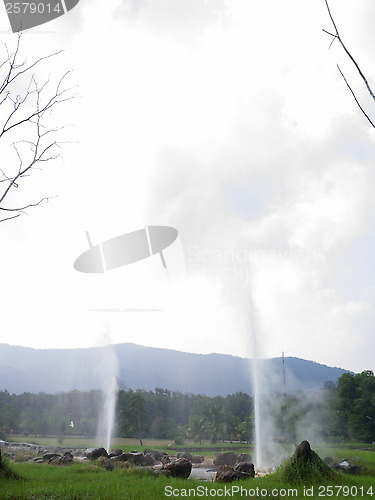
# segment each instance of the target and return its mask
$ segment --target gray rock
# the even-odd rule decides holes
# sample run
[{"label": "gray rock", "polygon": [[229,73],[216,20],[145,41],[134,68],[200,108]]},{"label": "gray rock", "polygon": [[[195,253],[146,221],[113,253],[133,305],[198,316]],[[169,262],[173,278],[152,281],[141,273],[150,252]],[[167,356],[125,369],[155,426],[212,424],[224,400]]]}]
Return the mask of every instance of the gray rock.
[{"label": "gray rock", "polygon": [[238,455],[237,459],[237,463],[241,463],[246,462],[253,463],[253,460],[250,454],[246,453],[242,453]]},{"label": "gray rock", "polygon": [[221,465],[225,465],[234,466],[237,460],[237,455],[233,452],[226,452],[221,454],[220,454],[214,459],[213,464],[218,466]]},{"label": "gray rock", "polygon": [[48,453],[44,453],[43,457],[43,461],[49,462],[54,458],[61,458],[61,455],[57,453],[51,452],[46,452]]},{"label": "gray rock", "polygon": [[60,460],[61,463],[72,463],[74,459],[73,454],[71,452],[67,451],[66,450]]},{"label": "gray rock", "polygon": [[231,482],[235,480],[242,479],[250,479],[254,476],[246,472],[240,470],[236,470],[232,467],[227,465],[220,465],[218,468],[215,479],[215,482]]},{"label": "gray rock", "polygon": [[148,453],[144,455],[144,460],[146,465],[149,466],[153,466],[155,464],[155,460],[153,458],[151,454]]},{"label": "gray rock", "polygon": [[103,462],[103,464],[106,470],[112,470],[114,469],[114,465],[112,460],[109,458],[105,458]]},{"label": "gray rock", "polygon": [[149,458],[146,458],[146,456],[139,452],[131,452],[129,453],[123,453],[117,457],[113,457],[112,460],[126,462],[128,462],[134,465],[138,465],[143,466],[149,465]]},{"label": "gray rock", "polygon": [[120,449],[112,449],[108,455],[110,459],[111,458],[117,456],[119,456],[124,452]]},{"label": "gray rock", "polygon": [[97,448],[93,450],[89,456],[90,460],[94,460],[100,457],[103,457],[108,458],[108,454],[106,450],[105,449],[101,447],[102,448]]},{"label": "gray rock", "polygon": [[191,462],[192,462],[192,455],[187,451],[184,451],[177,453],[177,458],[185,458]]},{"label": "gray rock", "polygon": [[166,457],[166,452],[160,452],[155,450],[149,449],[144,449],[143,454],[144,452],[144,455],[150,454],[154,460],[156,463],[156,461],[160,461],[165,455]]},{"label": "gray rock", "polygon": [[310,444],[309,442],[305,440],[300,443],[297,447],[294,454],[295,458],[303,462],[306,462],[311,460],[311,449]]},{"label": "gray rock", "polygon": [[356,475],[360,475],[366,471],[366,468],[361,466],[350,464],[346,459],[339,464],[332,464],[331,467],[338,472],[342,472],[346,474]]},{"label": "gray rock", "polygon": [[189,477],[192,467],[192,463],[185,458],[177,458],[179,459],[162,466],[162,472],[166,475],[185,479]]},{"label": "gray rock", "polygon": [[237,464],[234,470],[237,471],[243,472],[250,475],[253,479],[255,476],[255,471],[254,464],[250,462],[242,462],[238,464]]}]

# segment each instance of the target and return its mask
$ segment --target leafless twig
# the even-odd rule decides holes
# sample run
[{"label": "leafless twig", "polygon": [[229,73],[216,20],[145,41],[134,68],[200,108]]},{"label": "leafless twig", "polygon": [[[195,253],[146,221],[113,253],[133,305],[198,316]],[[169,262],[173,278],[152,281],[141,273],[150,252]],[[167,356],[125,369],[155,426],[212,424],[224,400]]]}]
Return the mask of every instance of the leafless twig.
[{"label": "leafless twig", "polygon": [[38,169],[38,165],[57,159],[61,154],[59,150],[62,144],[55,136],[65,127],[52,127],[48,125],[47,118],[53,107],[77,97],[74,87],[67,87],[65,83],[71,71],[65,72],[56,84],[54,90],[50,90],[51,85],[48,79],[40,86],[33,71],[39,63],[56,56],[61,52],[50,54],[30,63],[25,60],[18,62],[19,58],[21,35],[19,35],[14,53],[10,53],[6,45],[6,57],[0,65],[0,146],[4,148],[4,142],[8,137],[10,141],[5,147],[13,147],[14,152],[13,159],[6,165],[1,165],[0,172],[0,211],[11,212],[16,212],[12,217],[0,218],[0,222],[6,220],[17,217],[28,208],[36,206],[49,199],[45,197],[37,202],[32,202],[18,206],[3,206],[14,188],[18,188],[21,180],[29,176],[32,170]]},{"label": "leafless twig", "polygon": [[[342,39],[339,33],[338,29],[331,12],[329,5],[328,0],[325,0],[325,2],[329,16],[334,27],[335,33],[332,33],[328,31],[323,29],[323,31],[333,37],[331,44],[337,39],[344,50],[356,68],[367,89],[367,90],[371,97],[375,100],[375,96],[363,72],[354,58],[347,48]],[[339,66],[337,65],[339,71],[345,82],[352,94],[357,104],[364,115],[371,125],[375,128],[374,124],[362,107],[359,102],[355,94],[344,75]]]}]

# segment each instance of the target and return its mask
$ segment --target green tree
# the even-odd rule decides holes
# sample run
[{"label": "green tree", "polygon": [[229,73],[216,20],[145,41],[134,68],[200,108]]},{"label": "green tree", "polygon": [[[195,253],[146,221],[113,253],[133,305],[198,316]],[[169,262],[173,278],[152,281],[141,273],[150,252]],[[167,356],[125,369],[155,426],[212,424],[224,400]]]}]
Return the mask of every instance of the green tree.
[{"label": "green tree", "polygon": [[121,412],[125,422],[128,421],[132,425],[133,429],[137,429],[138,437],[140,444],[143,445],[142,440],[142,425],[144,421],[146,414],[145,401],[141,394],[137,392],[133,392],[130,396],[127,405],[123,408]]},{"label": "green tree", "polygon": [[247,418],[236,426],[235,430],[238,438],[241,442],[244,441],[248,444],[253,441],[254,425],[255,420],[254,419],[254,412],[252,412]]},{"label": "green tree", "polygon": [[338,389],[339,411],[347,424],[349,437],[366,442],[372,441],[375,436],[375,377],[372,371],[367,370],[357,374],[345,373],[338,379]]},{"label": "green tree", "polygon": [[203,418],[197,415],[192,415],[189,420],[189,425],[187,430],[187,434],[188,438],[193,439],[194,442],[198,442],[201,444],[204,435],[205,427],[205,423]]},{"label": "green tree", "polygon": [[203,411],[203,415],[205,422],[206,429],[210,432],[211,436],[211,443],[213,444],[217,443],[219,436],[223,432],[224,428],[224,415],[223,408],[215,401],[210,404],[210,406]]},{"label": "green tree", "polygon": [[224,406],[225,410],[233,415],[240,422],[246,419],[250,415],[253,410],[253,399],[249,395],[242,392],[236,392],[235,394],[227,395],[225,399]]}]

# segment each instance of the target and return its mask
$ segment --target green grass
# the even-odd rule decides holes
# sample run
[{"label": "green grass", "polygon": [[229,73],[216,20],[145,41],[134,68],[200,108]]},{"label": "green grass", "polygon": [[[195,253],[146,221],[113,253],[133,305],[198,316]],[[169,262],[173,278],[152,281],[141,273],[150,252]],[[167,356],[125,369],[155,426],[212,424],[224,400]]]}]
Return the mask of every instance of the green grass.
[{"label": "green grass", "polygon": [[[265,498],[318,498],[331,496],[338,499],[359,497],[368,499],[375,497],[375,452],[362,450],[367,446],[361,445],[362,451],[334,445],[335,447],[316,448],[321,457],[329,454],[336,462],[346,458],[358,465],[366,466],[367,470],[365,474],[360,476],[351,476],[340,473],[328,478],[321,470],[313,471],[303,479],[284,474],[289,461],[268,476],[227,484],[169,478],[162,476],[155,477],[142,469],[124,469],[116,468],[112,471],[107,471],[98,462],[84,463],[77,463],[62,466],[28,463],[7,463],[0,473],[0,499],[26,500],[41,499],[90,499],[94,500],[109,499],[152,499],[183,498],[183,493],[192,498],[196,497],[211,498],[225,497],[224,487],[229,488],[230,498],[254,499]],[[139,444],[122,440],[112,446],[117,447],[142,450]],[[160,449],[165,448],[165,442],[145,440],[144,447]],[[232,489],[246,488],[248,495]],[[89,446],[86,440],[83,447]],[[31,439],[21,439],[27,441]]]},{"label": "green grass", "polygon": [[[163,499],[168,498],[165,493],[175,491],[181,493],[188,490],[195,490],[195,497],[200,491],[207,498],[219,497],[225,487],[229,488],[232,498],[279,498],[292,497],[307,498],[304,494],[304,489],[313,487],[315,493],[311,498],[318,498],[318,494],[326,493],[331,487],[335,493],[342,489],[342,494],[334,495],[334,498],[354,498],[349,494],[351,487],[353,493],[362,498],[372,498],[366,492],[374,483],[374,477],[351,477],[338,474],[334,480],[320,481],[297,486],[292,485],[282,480],[279,474],[275,473],[263,478],[241,481],[227,485],[189,480],[181,480],[163,477],[154,477],[140,469],[116,469],[112,471],[107,471],[98,465],[77,463],[69,466],[54,466],[38,464],[12,464],[12,470],[23,479],[10,478],[0,481],[0,499],[17,500],[48,499],[124,499],[128,500],[137,499]],[[251,495],[242,495],[238,492],[234,491],[232,488],[245,488]],[[182,498],[182,496],[170,495],[171,498]],[[213,494],[212,489],[220,490]]]}]

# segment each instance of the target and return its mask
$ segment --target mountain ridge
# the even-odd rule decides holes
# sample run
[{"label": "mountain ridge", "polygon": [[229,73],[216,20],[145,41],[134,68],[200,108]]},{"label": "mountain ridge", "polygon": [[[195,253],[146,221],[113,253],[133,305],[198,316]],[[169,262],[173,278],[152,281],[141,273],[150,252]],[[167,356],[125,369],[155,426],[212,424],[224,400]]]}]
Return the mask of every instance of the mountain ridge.
[{"label": "mountain ridge", "polygon": [[[7,390],[11,393],[38,392],[54,393],[75,390],[105,389],[105,382],[108,374],[116,374],[120,386],[132,389],[153,390],[157,387],[174,391],[211,396],[225,395],[241,391],[251,394],[253,390],[251,373],[254,366],[254,360],[226,354],[213,353],[207,354],[197,354],[169,349],[142,346],[134,343],[122,343],[107,347],[95,347],[68,349],[50,348],[38,349],[7,344],[0,344],[0,390]],[[295,357],[284,357],[286,385],[284,389],[282,358],[262,358],[256,362],[260,369],[261,388],[267,392],[285,392],[293,393],[297,391],[312,392],[319,390],[326,381],[336,382],[339,376],[349,370],[325,365],[316,362]]]}]

